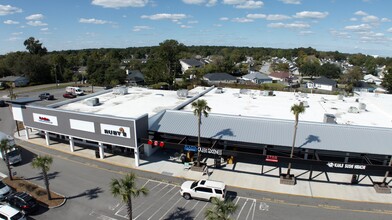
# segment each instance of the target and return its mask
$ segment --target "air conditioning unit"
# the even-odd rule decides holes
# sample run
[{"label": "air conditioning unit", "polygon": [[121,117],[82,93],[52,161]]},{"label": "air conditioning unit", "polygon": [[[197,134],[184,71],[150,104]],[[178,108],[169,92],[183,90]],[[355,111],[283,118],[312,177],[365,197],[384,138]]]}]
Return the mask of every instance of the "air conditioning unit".
[{"label": "air conditioning unit", "polygon": [[326,114],[328,113],[324,114],[324,118],[323,122],[325,123],[336,124],[336,116],[332,114]]},{"label": "air conditioning unit", "polygon": [[99,105],[99,98],[94,98],[86,100],[86,104],[90,106],[95,106]]}]

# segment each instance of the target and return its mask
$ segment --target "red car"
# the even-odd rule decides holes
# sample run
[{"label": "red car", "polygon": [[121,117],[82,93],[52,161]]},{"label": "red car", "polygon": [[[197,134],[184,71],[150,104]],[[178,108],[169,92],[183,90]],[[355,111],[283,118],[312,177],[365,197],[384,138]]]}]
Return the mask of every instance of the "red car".
[{"label": "red car", "polygon": [[66,98],[74,98],[78,97],[74,94],[70,93],[67,93],[63,94],[63,97]]}]

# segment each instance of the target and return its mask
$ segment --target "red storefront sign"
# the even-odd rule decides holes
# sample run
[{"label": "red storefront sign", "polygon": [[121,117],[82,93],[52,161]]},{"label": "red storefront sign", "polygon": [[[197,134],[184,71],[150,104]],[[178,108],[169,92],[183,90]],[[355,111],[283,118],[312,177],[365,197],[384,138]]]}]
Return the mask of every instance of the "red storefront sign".
[{"label": "red storefront sign", "polygon": [[266,161],[269,162],[278,162],[278,156],[268,155],[267,154]]}]

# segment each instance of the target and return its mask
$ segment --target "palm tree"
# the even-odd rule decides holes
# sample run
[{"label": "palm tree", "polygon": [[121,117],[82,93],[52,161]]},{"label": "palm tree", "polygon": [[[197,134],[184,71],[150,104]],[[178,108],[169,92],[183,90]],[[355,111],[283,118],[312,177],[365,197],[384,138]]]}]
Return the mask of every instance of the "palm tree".
[{"label": "palm tree", "polygon": [[13,148],[8,144],[8,140],[6,139],[2,139],[0,143],[0,148],[1,154],[2,154],[4,159],[5,159],[6,164],[9,174],[10,180],[13,180],[11,169],[8,156],[7,152]]},{"label": "palm tree", "polygon": [[[208,113],[211,109],[207,104],[206,100],[202,99],[193,102],[191,106],[194,110],[193,112],[198,118],[198,145],[196,146],[200,147],[200,134],[201,120],[201,116],[204,115],[206,117],[208,117]],[[200,166],[200,151],[198,151],[197,158],[197,166]]]},{"label": "palm tree", "polygon": [[39,155],[40,156],[35,157],[32,162],[32,167],[37,169],[41,169],[45,183],[46,189],[47,190],[48,200],[51,200],[51,196],[49,188],[49,181],[47,173],[50,169],[50,165],[52,164],[53,160],[53,158],[52,157],[47,155],[43,156]]},{"label": "palm tree", "polygon": [[122,201],[122,202],[126,203],[127,207],[128,216],[130,220],[132,220],[132,197],[138,197],[141,192],[144,196],[148,194],[148,189],[144,187],[140,188],[136,188],[136,183],[135,181],[137,177],[134,173],[129,173],[131,174],[127,174],[124,178],[120,179],[112,179],[112,181],[110,185],[111,191],[111,192],[114,196],[115,197],[120,197]]},{"label": "palm tree", "polygon": [[[292,111],[295,117],[295,121],[294,132],[293,140],[290,156],[291,159],[293,156],[294,150],[296,138],[297,129],[298,125],[299,114],[301,114],[305,112],[305,108],[302,102],[299,103],[301,104],[294,104],[291,108],[291,113]],[[288,176],[290,175],[291,165],[291,161],[288,166],[287,175]]]},{"label": "palm tree", "polygon": [[235,213],[238,206],[235,204],[230,200],[222,201],[216,198],[212,198],[212,200],[213,206],[207,209],[205,213],[205,215],[206,219],[211,220],[230,220],[229,216]]}]

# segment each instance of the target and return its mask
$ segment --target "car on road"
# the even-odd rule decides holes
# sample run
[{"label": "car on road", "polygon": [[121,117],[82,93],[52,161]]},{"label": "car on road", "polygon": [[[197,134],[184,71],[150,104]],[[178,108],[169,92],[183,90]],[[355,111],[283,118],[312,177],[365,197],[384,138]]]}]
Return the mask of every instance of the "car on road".
[{"label": "car on road", "polygon": [[71,93],[64,93],[63,96],[65,98],[76,98],[77,96],[75,94]]},{"label": "car on road", "polygon": [[41,93],[39,96],[40,99],[42,100],[46,99],[47,100],[54,100],[54,96],[49,93]]},{"label": "car on road", "polygon": [[0,201],[2,201],[12,192],[11,188],[7,185],[1,180],[0,181]]},{"label": "car on road", "polygon": [[24,214],[18,210],[8,205],[0,205],[0,219],[11,220],[26,220],[26,218]]},{"label": "car on road", "polygon": [[0,107],[6,107],[7,105],[5,101],[4,100],[0,100]]},{"label": "car on road", "polygon": [[6,197],[6,201],[7,201],[9,205],[15,208],[22,210],[27,214],[33,213],[39,209],[39,205],[37,202],[37,200],[30,195],[24,192],[15,192]]},{"label": "car on road", "polygon": [[203,179],[202,180],[194,181],[185,181],[181,186],[180,193],[184,198],[188,200],[192,198],[206,200],[211,201],[212,198],[216,198],[222,201],[226,200],[225,199],[226,191],[226,186],[223,182]]}]

